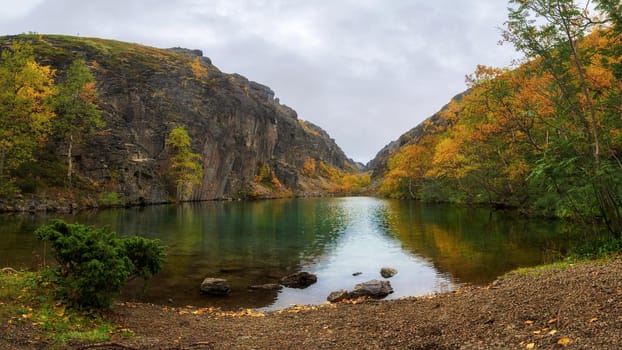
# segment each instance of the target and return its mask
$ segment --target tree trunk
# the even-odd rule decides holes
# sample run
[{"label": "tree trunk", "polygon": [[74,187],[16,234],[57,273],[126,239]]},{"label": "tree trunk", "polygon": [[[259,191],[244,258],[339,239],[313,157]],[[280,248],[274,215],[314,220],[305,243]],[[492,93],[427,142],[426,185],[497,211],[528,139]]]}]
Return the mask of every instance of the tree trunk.
[{"label": "tree trunk", "polygon": [[0,152],[0,180],[4,174],[4,167],[6,155],[6,151],[3,149],[1,149]]},{"label": "tree trunk", "polygon": [[68,165],[67,176],[68,182],[70,189],[72,186],[72,177],[73,167],[72,156],[73,140],[73,136],[71,135],[69,136],[68,149],[67,155],[68,159]]},{"label": "tree trunk", "polygon": [[3,183],[2,183],[4,172],[4,167],[6,155],[6,152],[4,148],[3,148],[1,149],[0,150],[0,190],[2,190]]}]

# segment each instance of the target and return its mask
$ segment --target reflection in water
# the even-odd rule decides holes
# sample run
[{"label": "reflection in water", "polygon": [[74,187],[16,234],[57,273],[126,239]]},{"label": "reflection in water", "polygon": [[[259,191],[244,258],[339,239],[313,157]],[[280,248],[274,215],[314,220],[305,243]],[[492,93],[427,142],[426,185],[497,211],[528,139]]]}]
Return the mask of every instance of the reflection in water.
[{"label": "reflection in water", "polygon": [[578,235],[578,230],[570,231],[568,226],[559,221],[535,220],[525,220],[510,212],[491,211],[484,208],[471,208],[442,205],[426,205],[411,201],[388,201],[390,210],[384,213],[383,220],[389,231],[403,243],[403,248],[431,262],[440,271],[452,276],[457,283],[485,284],[492,281],[502,274],[519,267],[530,266],[557,260],[565,253],[572,243],[580,241],[583,237]]},{"label": "reflection in water", "polygon": [[[356,283],[380,278],[379,271],[382,266],[392,266],[400,272],[390,280],[395,292],[391,298],[449,290],[457,283],[486,283],[513,268],[532,265],[551,260],[568,246],[571,236],[560,222],[526,221],[503,212],[435,205],[424,205],[414,202],[357,197],[353,198],[295,199],[252,202],[215,202],[87,212],[61,217],[68,221],[100,226],[107,225],[122,235],[137,235],[161,239],[167,247],[168,256],[164,271],[153,279],[145,290],[140,280],[132,282],[122,297],[158,303],[174,303],[178,305],[215,306],[231,309],[250,307],[276,309],[295,304],[323,303],[329,292],[340,289],[352,289]],[[0,266],[35,267],[42,263],[42,245],[34,239],[32,232],[49,217],[27,216],[0,216]],[[301,270],[318,274],[318,282],[303,290],[285,288],[281,291],[249,291],[248,285],[277,283],[280,277]],[[228,297],[216,298],[201,296],[198,291],[201,281],[208,276],[228,279],[233,291]]]}]

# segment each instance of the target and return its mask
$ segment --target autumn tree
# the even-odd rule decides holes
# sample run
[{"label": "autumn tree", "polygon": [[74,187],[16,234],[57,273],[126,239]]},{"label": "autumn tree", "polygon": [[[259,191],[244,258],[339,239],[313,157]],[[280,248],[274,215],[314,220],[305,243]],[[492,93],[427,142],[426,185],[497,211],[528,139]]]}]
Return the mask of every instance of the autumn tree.
[{"label": "autumn tree", "polygon": [[167,146],[171,149],[172,156],[170,163],[170,176],[175,185],[176,191],[176,199],[179,201],[187,200],[191,198],[194,186],[200,184],[203,176],[203,170],[200,161],[202,157],[198,154],[191,151],[191,139],[186,130],[183,126],[178,126],[171,131],[166,141]]},{"label": "autumn tree", "polygon": [[67,177],[68,185],[72,187],[73,159],[73,149],[76,144],[83,141],[85,136],[92,133],[97,128],[103,127],[104,123],[101,117],[101,112],[97,105],[97,100],[98,96],[95,87],[95,78],[87,66],[83,59],[76,59],[71,64],[66,71],[64,80],[58,85],[58,93],[55,103],[57,117],[54,123],[55,134],[63,139],[67,145]]},{"label": "autumn tree", "polygon": [[[605,22],[589,14],[587,6],[580,6],[572,0],[511,0],[505,34],[505,39],[510,42],[529,59],[538,61],[541,71],[553,77],[546,96],[555,108],[556,119],[550,122],[556,129],[531,178],[540,181],[543,186],[560,194],[577,215],[584,217],[599,215],[603,217],[610,230],[619,236],[622,232],[622,218],[620,207],[622,165],[615,150],[608,143],[606,123],[611,119],[607,110],[602,108],[603,93],[600,73],[606,73],[607,69],[601,70],[602,63],[594,59],[595,51],[589,46],[581,46],[587,33],[594,29],[596,24]],[[601,5],[605,10],[620,6],[608,1],[601,1]],[[594,199],[594,205],[584,205]]]},{"label": "autumn tree", "polygon": [[52,101],[55,91],[53,82],[54,70],[47,66],[41,66],[35,61],[32,47],[24,43],[16,42],[9,48],[2,49],[0,64],[0,190],[5,189],[9,178],[8,173],[24,162],[32,159],[32,151],[39,143],[45,139],[50,128],[50,121],[54,116]]},{"label": "autumn tree", "polygon": [[392,197],[403,198],[420,198],[420,192],[425,181],[425,176],[432,162],[432,154],[433,148],[423,143],[408,145],[402,148],[399,152],[389,159],[388,165],[389,170],[381,187],[381,192],[387,194]]}]

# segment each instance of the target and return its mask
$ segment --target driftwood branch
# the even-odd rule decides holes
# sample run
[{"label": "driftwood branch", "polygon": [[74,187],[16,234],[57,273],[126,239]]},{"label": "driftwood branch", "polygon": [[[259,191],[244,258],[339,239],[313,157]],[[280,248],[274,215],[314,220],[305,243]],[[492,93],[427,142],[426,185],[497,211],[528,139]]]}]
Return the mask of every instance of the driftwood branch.
[{"label": "driftwood branch", "polygon": [[86,345],[79,348],[80,349],[104,348],[118,348],[135,350],[139,350],[139,348],[128,345],[122,343],[114,342],[101,342],[103,343],[98,343]]}]

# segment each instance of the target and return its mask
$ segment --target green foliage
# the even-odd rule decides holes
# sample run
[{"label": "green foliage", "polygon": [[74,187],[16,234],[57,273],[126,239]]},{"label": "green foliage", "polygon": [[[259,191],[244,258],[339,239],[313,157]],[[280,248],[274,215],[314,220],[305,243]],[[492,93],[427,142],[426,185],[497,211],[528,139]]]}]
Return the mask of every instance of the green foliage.
[{"label": "green foliage", "polygon": [[83,59],[75,59],[66,71],[64,80],[58,87],[58,94],[55,100],[55,109],[57,116],[54,121],[54,132],[57,136],[66,141],[67,145],[67,154],[68,164],[67,177],[69,185],[72,186],[72,171],[73,173],[72,152],[73,146],[81,141],[87,135],[93,133],[96,128],[102,127],[105,124],[101,118],[101,112],[97,105],[97,92],[95,88],[95,79]]},{"label": "green foliage", "polygon": [[171,131],[166,141],[167,146],[170,147],[172,155],[170,165],[169,174],[176,188],[176,196],[177,200],[181,201],[190,199],[194,191],[194,186],[200,184],[203,176],[203,168],[201,162],[201,157],[198,153],[193,153],[191,149],[191,139],[186,130],[183,126],[178,126]]},{"label": "green foliage", "polygon": [[0,61],[0,191],[5,187],[10,179],[7,174],[23,163],[32,159],[32,152],[46,137],[50,127],[50,119],[54,117],[52,105],[52,98],[55,93],[53,82],[54,71],[49,66],[41,66],[35,62],[33,48],[29,45],[17,41],[12,44],[11,48],[2,50]]},{"label": "green foliage", "polygon": [[155,273],[159,272],[162,268],[165,256],[164,248],[159,240],[146,239],[142,237],[133,236],[124,238],[121,241],[123,247],[126,255],[132,263],[133,268],[130,277],[141,277],[147,280],[151,278]]},{"label": "green foliage", "polygon": [[622,239],[609,237],[607,238],[597,238],[577,247],[572,248],[568,256],[569,261],[590,260],[607,258],[622,254]]},{"label": "green foliage", "polygon": [[70,305],[85,308],[100,308],[109,306],[113,296],[122,289],[130,275],[135,274],[147,278],[161,270],[164,257],[163,249],[159,242],[137,237],[122,239],[117,238],[114,232],[78,224],[69,224],[59,220],[54,220],[51,224],[40,227],[35,232],[38,238],[52,242],[53,253],[59,264],[54,270],[53,282],[58,285],[59,296]]},{"label": "green foliage", "polygon": [[260,167],[258,175],[255,177],[255,181],[269,186],[276,177],[274,172],[271,167],[267,164],[265,164]]},{"label": "green foliage", "polygon": [[118,193],[113,191],[114,192],[108,192],[100,193],[98,197],[98,201],[100,205],[107,206],[118,206],[123,205],[123,202],[119,196]]},{"label": "green foliage", "polygon": [[106,321],[91,312],[77,310],[69,308],[55,300],[51,285],[46,277],[38,273],[28,272],[21,272],[13,274],[0,274],[0,323],[9,322],[22,322],[26,323],[35,330],[41,330],[46,346],[52,348],[65,348],[67,343],[74,340],[83,340],[91,342],[98,342],[110,340],[112,334],[117,333],[124,336],[124,330]]},{"label": "green foliage", "polygon": [[468,203],[482,203],[520,208],[524,212],[567,218],[588,222],[600,221],[618,238],[622,233],[622,122],[619,105],[622,98],[622,40],[620,5],[617,1],[600,0],[597,4],[609,26],[599,26],[600,19],[570,0],[511,0],[504,38],[522,52],[529,61],[512,71],[481,66],[468,79],[470,91],[438,113],[440,123],[417,139],[400,148],[388,161],[388,170],[380,187],[381,193],[393,197]]}]

